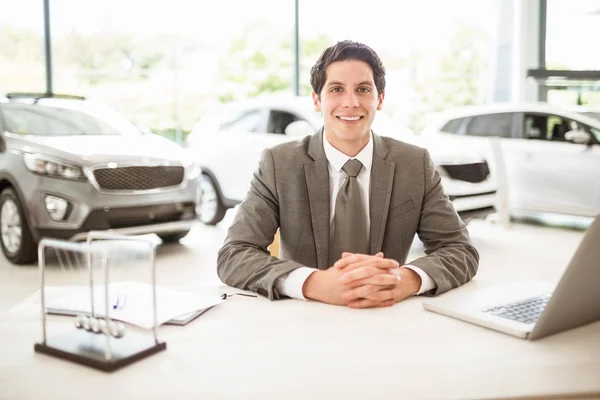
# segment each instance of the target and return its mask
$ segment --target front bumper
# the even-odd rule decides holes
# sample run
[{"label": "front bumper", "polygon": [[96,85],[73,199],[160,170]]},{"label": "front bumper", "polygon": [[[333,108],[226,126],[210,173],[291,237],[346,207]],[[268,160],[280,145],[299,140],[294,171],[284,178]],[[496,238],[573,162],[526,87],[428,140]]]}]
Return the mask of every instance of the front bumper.
[{"label": "front bumper", "polygon": [[134,207],[110,208],[96,209],[91,211],[81,226],[74,229],[37,228],[39,237],[49,237],[74,240],[84,240],[88,231],[103,231],[122,234],[140,234],[176,232],[188,230],[198,222],[195,202],[187,203],[174,203],[148,206]]},{"label": "front bumper", "polygon": [[[28,212],[28,220],[34,240],[38,241],[43,237],[51,237],[63,239],[76,239],[91,230],[138,234],[185,231],[191,228],[197,221],[196,207],[202,197],[198,180],[190,180],[185,187],[153,193],[145,193],[125,195],[100,193],[88,182],[70,181],[24,173],[21,185],[22,196]],[[67,220],[58,222],[51,219],[44,205],[44,195],[51,195],[67,200],[71,205]]]}]

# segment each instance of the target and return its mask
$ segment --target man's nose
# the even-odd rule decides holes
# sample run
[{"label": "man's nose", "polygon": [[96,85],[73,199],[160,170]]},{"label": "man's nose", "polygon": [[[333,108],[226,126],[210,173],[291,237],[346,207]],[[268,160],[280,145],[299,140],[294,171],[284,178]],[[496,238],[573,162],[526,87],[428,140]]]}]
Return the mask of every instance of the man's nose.
[{"label": "man's nose", "polygon": [[358,99],[355,92],[353,91],[347,91],[344,95],[342,104],[344,107],[351,108],[357,108],[359,104],[358,103]]}]

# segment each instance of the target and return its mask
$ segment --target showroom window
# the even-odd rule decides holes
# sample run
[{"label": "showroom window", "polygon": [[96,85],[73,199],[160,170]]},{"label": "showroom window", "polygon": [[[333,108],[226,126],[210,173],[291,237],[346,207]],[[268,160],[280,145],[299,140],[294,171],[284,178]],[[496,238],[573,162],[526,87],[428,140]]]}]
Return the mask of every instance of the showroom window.
[{"label": "showroom window", "polygon": [[492,114],[476,116],[472,118],[467,127],[466,134],[470,136],[493,137],[501,137],[508,138],[512,136],[512,131],[513,113],[501,113],[499,114]]},{"label": "showroom window", "polygon": [[43,26],[43,2],[38,0],[22,0],[18,1],[0,0],[0,92],[4,93],[17,92],[46,92],[46,77],[45,68]]}]

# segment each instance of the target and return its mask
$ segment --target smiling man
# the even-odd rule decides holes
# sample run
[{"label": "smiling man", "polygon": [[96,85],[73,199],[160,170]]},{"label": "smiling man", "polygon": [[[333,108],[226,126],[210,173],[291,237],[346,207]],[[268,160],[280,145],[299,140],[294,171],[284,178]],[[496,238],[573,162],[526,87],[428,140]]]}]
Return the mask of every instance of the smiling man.
[{"label": "smiling man", "polygon": [[[479,256],[469,239],[467,229],[443,191],[440,177],[426,150],[371,132],[371,126],[383,104],[385,89],[385,69],[377,54],[369,47],[361,43],[342,41],[326,49],[311,70],[314,108],[324,115],[324,127],[314,135],[265,150],[245,200],[240,206],[218,258],[218,275],[225,284],[257,292],[274,300],[285,296],[359,308],[390,306],[410,296],[422,294],[437,295],[467,282],[476,274]],[[406,259],[415,234],[422,240],[427,255],[407,263]],[[280,232],[280,253],[278,258],[269,255],[268,248],[278,228]]]}]

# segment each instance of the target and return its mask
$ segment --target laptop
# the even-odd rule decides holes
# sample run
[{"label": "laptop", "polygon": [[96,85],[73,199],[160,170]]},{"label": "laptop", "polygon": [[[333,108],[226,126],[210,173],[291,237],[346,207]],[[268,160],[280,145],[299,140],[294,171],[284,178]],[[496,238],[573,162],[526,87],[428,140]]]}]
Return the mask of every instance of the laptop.
[{"label": "laptop", "polygon": [[600,320],[600,215],[592,223],[558,283],[554,285],[540,282],[518,282],[490,288],[477,289],[473,292],[460,291],[425,301],[423,305],[426,310],[438,313],[528,340],[538,339]]}]

